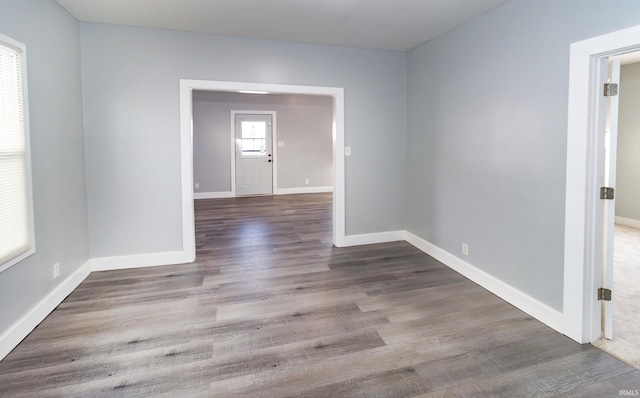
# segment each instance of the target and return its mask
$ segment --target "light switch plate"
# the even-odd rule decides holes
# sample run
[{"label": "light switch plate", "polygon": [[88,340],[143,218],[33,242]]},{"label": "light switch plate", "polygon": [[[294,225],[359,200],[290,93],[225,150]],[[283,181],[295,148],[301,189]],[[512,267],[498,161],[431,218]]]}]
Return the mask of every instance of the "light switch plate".
[{"label": "light switch plate", "polygon": [[351,147],[345,147],[345,156],[351,156]]}]

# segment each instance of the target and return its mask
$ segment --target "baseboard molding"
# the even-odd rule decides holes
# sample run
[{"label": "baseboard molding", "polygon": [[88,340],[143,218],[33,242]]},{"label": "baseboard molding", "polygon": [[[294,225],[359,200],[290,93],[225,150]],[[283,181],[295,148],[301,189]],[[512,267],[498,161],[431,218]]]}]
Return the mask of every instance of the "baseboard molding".
[{"label": "baseboard molding", "polygon": [[[310,187],[288,188],[277,189],[276,194],[278,195],[299,194],[318,193],[322,193],[333,192],[333,186],[324,186],[322,187]],[[232,198],[237,196],[232,192],[199,192],[194,194],[194,199],[198,200],[201,199],[209,199],[228,198]]]},{"label": "baseboard molding", "polygon": [[197,192],[199,193],[194,193],[194,199],[198,200],[199,199],[209,199],[228,198],[232,198],[236,195],[232,192]]},{"label": "baseboard molding", "polygon": [[90,259],[79,268],[43,299],[30,311],[0,336],[0,361],[6,356],[68,296],[71,292],[79,286],[91,272],[96,271],[113,270],[175,264],[188,263],[195,261],[195,257],[186,251],[147,254],[127,256],[95,258]]},{"label": "baseboard molding", "polygon": [[324,186],[322,187],[309,187],[291,188],[287,188],[277,189],[276,195],[299,194],[318,193],[322,193],[333,192],[333,186]]},{"label": "baseboard molding", "polygon": [[68,277],[50,293],[44,298],[30,311],[0,336],[0,361],[6,356],[65,299],[72,291],[78,287],[91,272],[91,265],[89,260]]},{"label": "baseboard molding", "polygon": [[615,219],[615,223],[618,224],[631,227],[634,228],[640,229],[640,220],[616,216]]},{"label": "baseboard molding", "polygon": [[405,240],[405,231],[400,230],[398,231],[392,231],[376,233],[355,235],[351,235],[345,236],[344,247],[365,245],[370,244],[384,243],[389,242],[400,241]]},{"label": "baseboard molding", "polygon": [[100,271],[124,269],[177,264],[190,263],[195,260],[195,256],[183,251],[178,251],[174,252],[156,253],[124,256],[92,258],[90,261],[92,271]]},{"label": "baseboard molding", "polygon": [[563,317],[562,313],[554,309],[511,286],[501,281],[481,270],[440,248],[421,238],[409,232],[406,232],[406,241],[481,286],[523,311],[561,333],[564,333],[563,328]]},{"label": "baseboard molding", "polygon": [[[7,355],[75,289],[93,271],[113,270],[144,267],[188,263],[195,261],[195,256],[185,251],[168,252],[114,257],[91,258],[43,299],[28,313],[0,336],[0,361]],[[453,255],[423,239],[407,231],[399,230],[371,234],[351,235],[345,237],[345,246],[355,246],[406,240],[409,243],[523,311],[563,334],[563,317],[561,313]]]}]

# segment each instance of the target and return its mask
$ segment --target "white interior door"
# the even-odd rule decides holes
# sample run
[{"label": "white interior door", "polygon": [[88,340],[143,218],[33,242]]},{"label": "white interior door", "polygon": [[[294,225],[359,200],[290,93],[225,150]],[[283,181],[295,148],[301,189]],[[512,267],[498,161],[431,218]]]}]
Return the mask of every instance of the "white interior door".
[{"label": "white interior door", "polygon": [[[616,171],[619,95],[608,96],[605,138],[605,164],[604,183],[606,187],[616,188]],[[604,225],[605,231],[604,236],[603,283],[603,287],[607,289],[613,290],[614,246],[615,222],[615,199],[613,200],[604,200]],[[602,301],[603,325],[603,334],[606,339],[612,339],[613,331],[613,301]],[[620,58],[614,58],[609,61],[609,83],[617,84],[619,88],[620,78]]]},{"label": "white interior door", "polygon": [[272,144],[272,116],[268,114],[236,114],[235,118],[236,166],[236,195],[240,196],[251,195],[262,195],[273,194],[273,167]]}]

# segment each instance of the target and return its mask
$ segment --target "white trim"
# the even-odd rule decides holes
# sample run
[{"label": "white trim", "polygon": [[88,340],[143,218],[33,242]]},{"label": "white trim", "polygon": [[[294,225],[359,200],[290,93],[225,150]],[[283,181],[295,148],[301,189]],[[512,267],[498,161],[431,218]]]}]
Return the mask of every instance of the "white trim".
[{"label": "white trim", "polygon": [[194,193],[194,198],[195,200],[202,199],[210,199],[227,198],[231,198],[235,197],[235,196],[234,192],[197,192],[199,193]]},{"label": "white trim", "polygon": [[231,110],[230,117],[230,178],[231,194],[235,197],[237,192],[236,189],[236,157],[235,118],[235,113]]},{"label": "white trim", "polygon": [[0,361],[6,356],[26,337],[75,289],[84,281],[91,271],[91,265],[90,260],[81,266],[72,274],[63,281],[34,307],[19,320],[6,330],[0,337]]},{"label": "white trim", "polygon": [[345,120],[344,109],[344,91],[341,87],[334,96],[333,107],[333,130],[332,134],[333,140],[333,235],[333,242],[336,247],[341,247],[345,245],[346,227],[346,205],[345,192],[346,188],[345,173],[345,161],[344,150],[345,146],[344,127]]},{"label": "white trim", "polygon": [[[399,230],[376,233],[346,236],[344,240],[344,246],[354,246],[406,240],[410,244],[505,300],[518,308],[556,330],[562,333],[564,325],[563,314],[553,309],[511,286],[482,271],[468,263],[407,231]],[[10,352],[52,311],[93,271],[100,271],[188,263],[190,258],[188,253],[182,252],[167,252],[126,256],[94,258],[89,260],[45,298],[31,311],[0,336],[0,360]]]},{"label": "white trim", "polygon": [[181,182],[182,218],[182,225],[183,245],[182,249],[190,260],[194,261],[196,256],[195,235],[195,227],[193,179],[193,103],[192,88],[181,80],[179,97],[180,105],[180,150],[181,156],[180,160]]},{"label": "white trim", "polygon": [[640,229],[640,220],[622,217],[616,216],[615,219],[615,223],[618,224],[634,228]]},{"label": "white trim", "polygon": [[570,50],[570,61],[566,183],[564,280],[563,301],[564,334],[581,343],[593,342],[599,338],[600,308],[595,299],[595,292],[602,273],[602,261],[596,253],[602,251],[602,239],[597,239],[598,227],[603,222],[596,219],[598,165],[595,156],[598,137],[596,133],[600,88],[596,86],[603,58],[640,49],[640,25],[571,44]]},{"label": "white trim", "polygon": [[275,195],[277,191],[278,184],[277,183],[278,179],[277,142],[277,116],[276,111],[271,111],[272,120],[271,139],[272,168],[272,193]]},{"label": "white trim", "polygon": [[194,262],[189,253],[178,251],[174,252],[155,253],[121,256],[107,257],[91,258],[91,271],[100,271],[115,270],[165,265],[182,264]]},{"label": "white trim", "polygon": [[340,247],[345,245],[345,232],[346,228],[344,140],[344,89],[336,87],[326,87],[236,82],[215,81],[180,79],[180,109],[181,161],[183,233],[183,250],[193,253],[195,259],[195,238],[193,204],[192,114],[193,116],[192,90],[236,92],[242,90],[266,91],[273,94],[300,94],[329,96],[333,97],[333,166],[334,173],[333,202],[333,244]]},{"label": "white trim", "polygon": [[93,258],[88,260],[44,298],[30,311],[3,333],[0,337],[0,361],[7,355],[37,326],[75,289],[82,283],[91,272],[165,265],[188,263],[193,261],[188,252],[175,252],[159,253],[112,257]]},{"label": "white trim", "polygon": [[406,241],[422,251],[436,259],[509,303],[561,333],[563,329],[563,315],[558,311],[537,300],[508,284],[479,269],[446,251],[415,235],[406,231]]},{"label": "white trim", "polygon": [[236,185],[236,150],[237,152],[236,142],[235,119],[238,114],[242,115],[243,114],[249,115],[253,114],[258,115],[272,115],[271,137],[272,171],[272,194],[275,195],[277,191],[277,147],[275,144],[277,137],[277,118],[276,111],[231,110],[230,113],[231,121],[230,125],[231,141],[231,165],[232,191],[236,197],[237,196]]},{"label": "white trim", "polygon": [[391,231],[376,233],[354,235],[345,236],[344,247],[352,246],[356,246],[390,242],[401,241],[405,240],[405,231],[401,230],[396,231]]},{"label": "white trim", "polygon": [[333,186],[322,186],[318,187],[309,187],[287,188],[282,188],[277,190],[276,194],[279,195],[297,194],[318,193],[324,193],[333,192]]}]

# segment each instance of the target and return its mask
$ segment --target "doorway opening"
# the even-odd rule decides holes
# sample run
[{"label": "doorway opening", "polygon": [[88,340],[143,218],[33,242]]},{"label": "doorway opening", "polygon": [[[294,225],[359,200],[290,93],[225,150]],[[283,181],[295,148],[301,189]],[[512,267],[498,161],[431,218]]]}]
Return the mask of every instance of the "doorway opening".
[{"label": "doorway opening", "polygon": [[566,183],[564,284],[563,317],[565,335],[581,343],[591,343],[597,341],[602,335],[603,306],[598,299],[598,289],[604,286],[605,230],[605,207],[600,196],[604,184],[607,98],[603,94],[603,86],[608,78],[609,58],[640,50],[640,25],[572,44],[570,54],[569,100]]},{"label": "doorway opening", "polygon": [[603,336],[594,343],[595,346],[635,367],[640,369],[640,331],[636,330],[640,318],[640,229],[640,156],[640,117],[637,112],[640,102],[640,51],[619,56],[611,60],[610,75],[619,84],[618,95],[609,98],[615,99],[615,106],[609,106],[609,124],[615,128],[608,130],[609,138],[606,146],[610,158],[605,169],[605,181],[608,186],[614,187],[614,198],[606,204],[611,208],[605,226],[604,286],[612,291],[611,300],[603,302]]},{"label": "doorway opening", "polygon": [[[193,90],[193,137],[194,199],[208,199],[255,195],[278,195],[312,193],[331,193],[333,189],[333,96],[289,94],[262,94]],[[247,137],[241,138],[242,132],[236,129],[246,126],[253,128],[244,132]],[[240,117],[256,120],[236,120]],[[260,152],[262,146],[265,150],[264,154]],[[260,131],[255,129],[264,126]]]},{"label": "doorway opening", "polygon": [[181,174],[182,180],[183,249],[189,252],[190,258],[195,259],[194,195],[193,144],[193,91],[209,91],[239,93],[247,91],[274,94],[295,94],[317,96],[328,96],[332,98],[333,105],[332,126],[332,142],[333,174],[332,178],[333,206],[332,214],[333,244],[338,247],[345,246],[345,180],[344,153],[344,88],[237,82],[195,80],[181,79],[180,86]]}]

